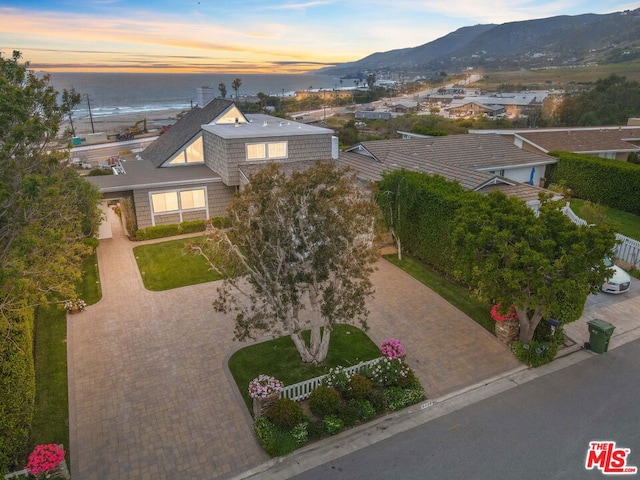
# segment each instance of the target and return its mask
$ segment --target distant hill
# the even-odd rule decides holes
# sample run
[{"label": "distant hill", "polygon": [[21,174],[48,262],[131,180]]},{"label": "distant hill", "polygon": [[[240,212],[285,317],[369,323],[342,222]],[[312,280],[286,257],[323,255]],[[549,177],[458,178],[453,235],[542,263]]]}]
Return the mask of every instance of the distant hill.
[{"label": "distant hill", "polygon": [[420,46],[375,53],[360,60],[322,69],[318,73],[347,76],[369,71],[380,71],[424,73],[472,67],[482,67],[489,70],[515,67],[526,68],[557,66],[615,63],[640,58],[640,9],[603,15],[595,14],[586,14],[574,16],[559,16],[542,19],[506,23],[499,25],[491,24],[463,27],[445,36]]}]

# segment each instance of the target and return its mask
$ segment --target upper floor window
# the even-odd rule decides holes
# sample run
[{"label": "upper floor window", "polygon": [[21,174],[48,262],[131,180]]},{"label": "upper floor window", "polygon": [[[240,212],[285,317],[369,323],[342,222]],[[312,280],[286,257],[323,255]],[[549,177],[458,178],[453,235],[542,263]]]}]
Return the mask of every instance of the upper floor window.
[{"label": "upper floor window", "polygon": [[168,163],[170,165],[175,165],[197,163],[204,163],[203,140],[201,135],[193,142],[174,156]]},{"label": "upper floor window", "polygon": [[288,153],[287,142],[254,143],[250,144],[246,144],[246,154],[247,160],[259,160],[272,159],[287,158]]}]

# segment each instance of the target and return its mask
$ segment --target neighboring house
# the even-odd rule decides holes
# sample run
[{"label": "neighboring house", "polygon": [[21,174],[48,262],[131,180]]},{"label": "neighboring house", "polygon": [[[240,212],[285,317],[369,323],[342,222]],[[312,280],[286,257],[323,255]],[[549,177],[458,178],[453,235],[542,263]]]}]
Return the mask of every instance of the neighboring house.
[{"label": "neighboring house", "polygon": [[505,107],[500,105],[488,104],[484,104],[474,101],[456,106],[451,106],[447,109],[450,115],[461,116],[468,116],[485,115],[489,117],[497,117],[498,115],[505,114]]},{"label": "neighboring house", "polygon": [[481,113],[490,112],[494,111],[494,114],[505,113],[510,116],[515,116],[526,115],[534,111],[540,111],[544,101],[550,93],[546,91],[537,91],[526,93],[510,93],[498,94],[490,96],[469,96],[462,98],[454,98],[446,109],[450,114],[454,115],[458,114],[465,115]]},{"label": "neighboring house", "polygon": [[546,153],[553,151],[565,151],[598,156],[602,158],[622,160],[626,161],[631,152],[640,152],[640,126],[601,126],[599,127],[579,127],[557,128],[490,130],[473,130],[469,133],[478,134],[499,134],[508,139],[521,149],[533,152]]},{"label": "neighboring house", "polygon": [[355,112],[355,120],[374,120],[378,119],[387,120],[391,120],[392,116],[391,112],[380,111],[376,111],[365,110],[361,111]]},{"label": "neighboring house", "polygon": [[133,199],[138,228],[208,218],[224,215],[234,192],[241,186],[245,178],[242,168],[271,161],[284,163],[337,158],[337,140],[331,130],[260,114],[243,114],[232,101],[214,99],[204,106],[192,109],[169,130],[141,152],[135,160],[123,162],[124,174],[86,178],[99,188],[105,199],[128,197]]},{"label": "neighboring house", "polygon": [[403,169],[439,175],[449,180],[457,181],[465,188],[482,193],[498,189],[510,196],[517,196],[526,202],[532,209],[537,210],[539,206],[539,192],[552,193],[538,187],[547,165],[556,163],[556,159],[550,156],[523,151],[498,135],[473,135],[463,134],[428,138],[399,139],[363,142],[339,154],[339,163],[353,168],[362,181],[378,181],[383,173],[399,169]]}]

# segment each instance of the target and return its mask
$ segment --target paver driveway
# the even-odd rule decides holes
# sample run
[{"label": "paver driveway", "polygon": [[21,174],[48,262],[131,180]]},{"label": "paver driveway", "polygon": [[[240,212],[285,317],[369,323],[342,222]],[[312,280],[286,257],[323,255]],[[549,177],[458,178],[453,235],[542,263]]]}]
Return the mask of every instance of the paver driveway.
[{"label": "paver driveway", "polygon": [[[144,289],[132,251],[134,245],[125,238],[117,218],[110,210],[114,238],[101,241],[97,252],[104,298],[81,314],[68,316],[68,341],[71,473],[76,480],[207,478],[226,478],[262,463],[267,458],[253,438],[250,418],[226,369],[226,359],[240,345],[232,341],[233,325],[228,317],[214,312],[211,307],[216,285],[210,283],[153,293]],[[374,277],[377,292],[371,303],[370,335],[378,343],[391,336],[401,339],[407,348],[409,361],[431,397],[471,384],[515,367],[516,363],[508,350],[472,321],[429,290],[387,262],[381,261]]]}]

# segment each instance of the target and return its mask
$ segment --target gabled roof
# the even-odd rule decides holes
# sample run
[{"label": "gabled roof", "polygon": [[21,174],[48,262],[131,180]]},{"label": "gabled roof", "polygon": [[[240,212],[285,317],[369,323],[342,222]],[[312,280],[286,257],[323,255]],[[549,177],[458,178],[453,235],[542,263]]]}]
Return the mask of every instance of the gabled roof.
[{"label": "gabled roof", "polygon": [[578,153],[621,152],[631,152],[640,150],[639,144],[640,140],[640,128],[605,128],[601,129],[565,129],[541,131],[515,131],[515,136],[545,152],[562,150]]},{"label": "gabled roof", "polygon": [[401,154],[416,157],[422,162],[428,160],[448,168],[460,167],[470,170],[496,170],[505,168],[526,167],[556,163],[556,159],[546,155],[530,152],[520,149],[508,140],[496,134],[478,135],[462,134],[428,138],[399,139],[364,142],[347,150],[356,152],[362,149],[376,160],[387,163],[387,157],[392,154]]},{"label": "gabled roof", "polygon": [[197,107],[192,109],[184,116],[180,119],[165,133],[143,151],[139,154],[142,158],[151,162],[154,166],[158,167],[174,155],[200,132],[202,125],[209,123],[235,104],[230,100],[214,99],[203,107]]}]

